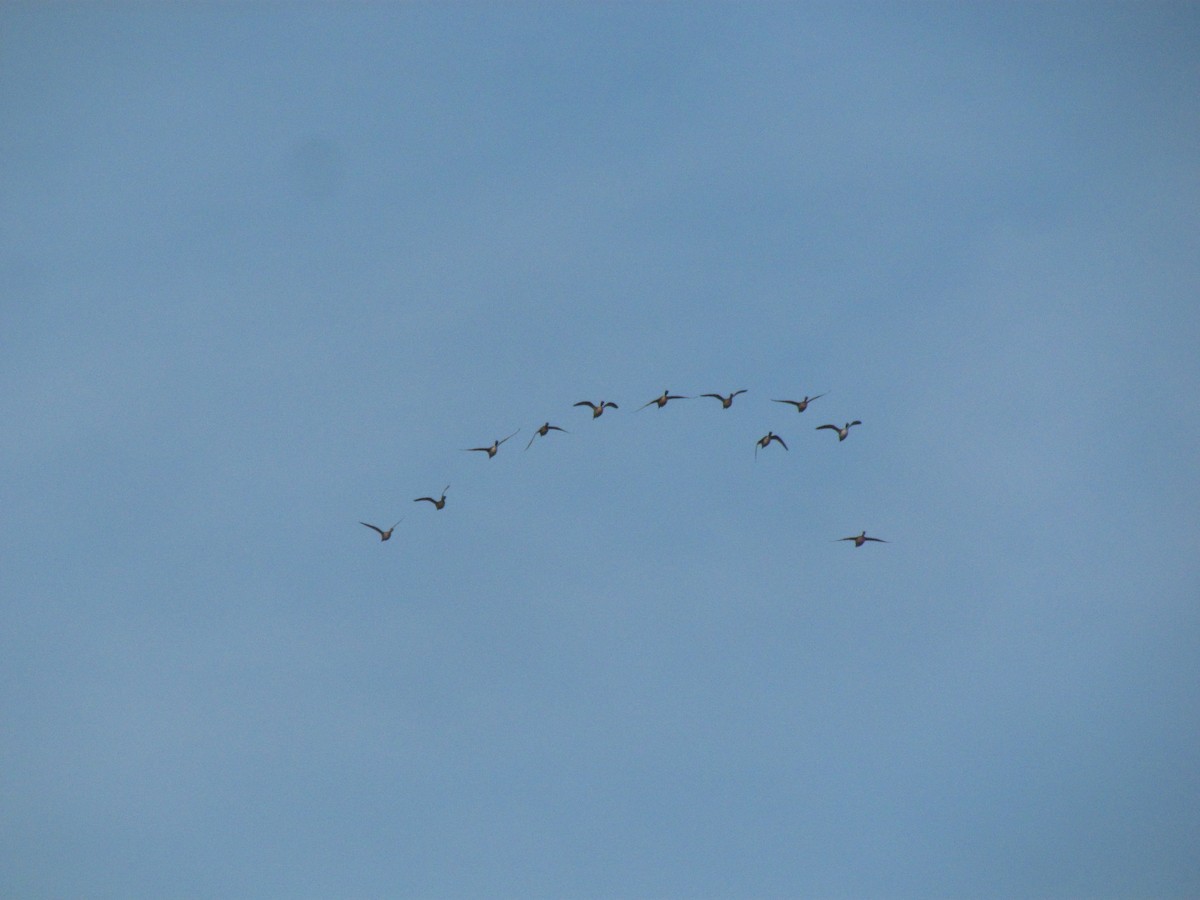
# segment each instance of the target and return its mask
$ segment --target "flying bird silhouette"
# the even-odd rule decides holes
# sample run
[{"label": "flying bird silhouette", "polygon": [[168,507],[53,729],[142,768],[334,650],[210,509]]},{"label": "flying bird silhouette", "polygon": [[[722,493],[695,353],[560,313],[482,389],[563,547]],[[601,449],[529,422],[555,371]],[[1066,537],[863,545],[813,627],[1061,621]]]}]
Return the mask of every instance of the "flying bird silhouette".
[{"label": "flying bird silhouette", "polygon": [[535,430],[535,431],[525,449],[528,450],[537,436],[545,436],[552,430],[567,433],[566,430],[560,427],[551,425],[548,421]]},{"label": "flying bird silhouette", "polygon": [[681,395],[671,395],[668,390],[664,390],[662,395],[648,402],[638,409],[644,409],[652,405],[657,405],[658,409],[664,407],[668,401],[676,399],[691,399]]},{"label": "flying bird silhouette", "polygon": [[734,398],[740,394],[745,393],[747,389],[743,389],[733,392],[727,396],[716,393],[708,393],[700,395],[702,397],[710,397],[720,400],[723,408],[728,409],[732,404]]},{"label": "flying bird silhouette", "polygon": [[443,509],[446,504],[446,493],[450,487],[449,483],[443,490],[440,498],[436,499],[429,497],[422,497],[414,499],[414,502],[428,501],[438,510]]},{"label": "flying bird silhouette", "polygon": [[795,406],[799,413],[803,413],[811,402],[826,395],[826,393],[810,397],[806,395],[801,401],[789,400],[774,400],[771,402],[776,402]]},{"label": "flying bird silhouette", "polygon": [[521,430],[519,429],[503,439],[495,440],[492,445],[484,447],[470,448],[464,448],[464,452],[486,452],[489,459],[494,457],[498,451],[499,446],[508,440]]},{"label": "flying bird silhouette", "polygon": [[838,435],[839,442],[845,440],[851,427],[862,424],[860,420],[855,420],[840,427],[833,424],[827,424],[817,427],[816,430],[820,430],[827,429],[835,431]]},{"label": "flying bird silhouette", "polygon": [[390,539],[395,527],[403,521],[403,517],[385,531],[377,526],[366,522],[361,522],[359,523],[377,532],[380,536],[380,541],[386,541]]},{"label": "flying bird silhouette", "polygon": [[572,406],[586,406],[591,408],[593,418],[597,418],[603,414],[605,408],[610,408],[619,409],[618,405],[614,403],[606,401],[601,401],[598,405],[585,400],[577,402]]},{"label": "flying bird silhouette", "polygon": [[757,456],[757,452],[760,447],[764,449],[769,446],[771,442],[776,441],[783,447],[785,451],[789,449],[781,437],[769,431],[768,433],[757,441],[755,447],[755,457]]},{"label": "flying bird silhouette", "polygon": [[865,530],[858,535],[845,537],[832,542],[849,541],[853,541],[856,548],[861,547],[864,543],[869,541],[880,542],[889,542],[882,539],[866,536]]}]

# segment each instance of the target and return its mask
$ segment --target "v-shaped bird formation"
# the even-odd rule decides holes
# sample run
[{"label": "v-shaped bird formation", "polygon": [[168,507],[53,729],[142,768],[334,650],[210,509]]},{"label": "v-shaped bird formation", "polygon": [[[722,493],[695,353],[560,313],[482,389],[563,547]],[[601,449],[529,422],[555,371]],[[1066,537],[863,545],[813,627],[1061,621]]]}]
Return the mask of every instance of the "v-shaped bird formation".
[{"label": "v-shaped bird formation", "polygon": [[[786,452],[789,448],[783,437],[773,431],[769,430],[754,443],[753,452],[756,461],[760,450],[767,450],[775,442]],[[504,438],[495,438],[490,445],[463,448],[463,452],[485,452],[488,459],[493,459],[505,443],[521,431],[519,427]],[[692,395],[672,394],[667,388],[662,393],[637,408],[643,410],[652,406],[662,410],[670,401],[692,399]],[[572,406],[590,408],[592,420],[597,419],[608,409],[616,410],[620,408],[616,403],[606,400],[595,402],[581,399]],[[804,395],[802,399],[772,399],[771,402],[793,406],[801,414],[816,400],[827,396],[828,391],[814,395]],[[837,434],[839,443],[846,440],[852,427],[861,426],[863,421],[854,419],[840,426],[832,423],[819,425],[815,430],[831,430]],[[703,398],[712,398],[720,401],[722,409],[729,409],[738,395],[747,393],[747,389],[740,389],[726,394],[714,392],[694,395]],[[534,430],[524,450],[529,450],[537,437],[545,437],[552,431],[570,434],[566,429],[546,421]],[[888,543],[883,539],[868,536],[864,530],[858,534],[836,539],[832,542],[851,541],[856,549],[868,542]],[[446,495],[451,485],[447,484],[438,497],[424,496],[415,498],[413,502],[429,502],[437,512],[446,507]],[[359,523],[378,533],[380,540],[384,542],[390,539],[399,520],[386,530],[366,522]]]}]

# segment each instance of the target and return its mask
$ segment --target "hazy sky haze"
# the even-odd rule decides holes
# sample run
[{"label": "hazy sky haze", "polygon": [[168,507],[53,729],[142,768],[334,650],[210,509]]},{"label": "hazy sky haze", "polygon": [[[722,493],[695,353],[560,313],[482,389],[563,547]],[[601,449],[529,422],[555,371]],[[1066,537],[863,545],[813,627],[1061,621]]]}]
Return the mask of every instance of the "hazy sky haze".
[{"label": "hazy sky haze", "polygon": [[[0,13],[0,539],[0,892],[19,896],[1190,897],[1200,888],[1200,757],[1196,749],[1200,676],[1200,412],[1200,14],[1185,4],[765,4],[5,6]],[[728,410],[706,398],[637,410],[666,388],[685,395],[748,389]],[[404,518],[388,543],[359,524]],[[465,452],[521,429],[493,458]],[[769,402],[828,392],[805,412]],[[451,484],[445,510],[411,502]],[[860,419],[845,442],[815,426]],[[620,403],[594,421],[578,399]],[[526,442],[544,420],[569,430]],[[889,544],[835,542],[864,530]],[[753,447],[771,429],[790,446]]]}]

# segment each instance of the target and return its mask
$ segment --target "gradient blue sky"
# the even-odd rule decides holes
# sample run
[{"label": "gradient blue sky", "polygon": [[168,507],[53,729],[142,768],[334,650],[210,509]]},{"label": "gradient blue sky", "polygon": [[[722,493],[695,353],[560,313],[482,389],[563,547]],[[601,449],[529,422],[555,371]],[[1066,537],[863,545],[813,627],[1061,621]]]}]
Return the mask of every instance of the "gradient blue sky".
[{"label": "gradient blue sky", "polygon": [[[0,530],[0,893],[16,897],[1195,897],[1200,882],[1200,7],[1150,4],[90,5],[0,5]],[[700,399],[634,412],[666,387],[684,394],[749,388],[730,410]],[[829,391],[802,416],[768,399]],[[495,459],[460,452],[523,428]],[[621,404],[596,422],[570,404],[584,398]],[[864,529],[892,541],[859,549],[832,540]],[[405,518],[386,545],[357,523]],[[844,444],[815,425],[863,419]],[[411,502],[452,483],[445,511]],[[524,444],[547,418],[571,431]],[[791,446],[752,455],[768,428]]]}]

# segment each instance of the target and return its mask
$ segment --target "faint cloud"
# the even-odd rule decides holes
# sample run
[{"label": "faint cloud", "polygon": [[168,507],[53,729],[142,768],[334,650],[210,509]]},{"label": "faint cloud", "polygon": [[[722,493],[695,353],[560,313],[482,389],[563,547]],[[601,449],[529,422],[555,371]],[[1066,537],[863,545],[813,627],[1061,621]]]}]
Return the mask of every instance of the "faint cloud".
[{"label": "faint cloud", "polygon": [[312,202],[327,202],[341,191],[345,178],[345,167],[344,154],[334,141],[324,136],[314,135],[295,143],[289,154],[287,175],[290,186],[297,195]]}]

